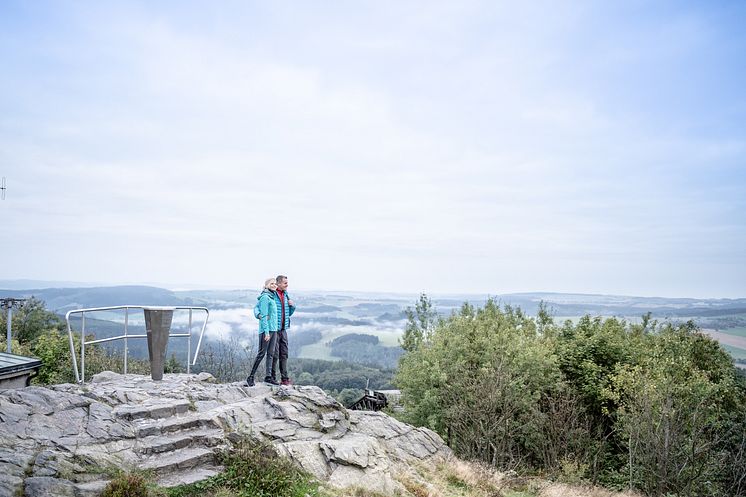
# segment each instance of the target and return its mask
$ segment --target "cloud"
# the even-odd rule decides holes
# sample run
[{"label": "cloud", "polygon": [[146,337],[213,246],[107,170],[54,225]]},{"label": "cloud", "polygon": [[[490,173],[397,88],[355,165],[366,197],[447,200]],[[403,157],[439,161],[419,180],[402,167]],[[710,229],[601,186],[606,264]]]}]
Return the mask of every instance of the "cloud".
[{"label": "cloud", "polygon": [[[568,3],[560,10],[548,2],[508,8],[487,2],[435,3],[425,10],[406,5],[383,9],[372,5],[325,8],[243,5],[206,7],[139,4],[46,10],[41,17],[30,7],[10,9],[0,54],[12,69],[0,84],[0,163],[9,164],[5,222],[7,259],[15,277],[240,285],[261,280],[270,267],[293,273],[302,286],[397,291],[470,291],[568,290],[628,293],[695,292],[713,295],[742,294],[744,257],[736,252],[746,236],[742,207],[745,196],[743,72],[732,60],[746,39],[731,20],[744,18],[740,9],[728,13],[717,7],[648,9]],[[690,273],[683,287],[664,283],[670,275]],[[625,275],[638,271],[650,275],[645,283],[629,281]],[[702,286],[701,274],[709,274],[707,289]]]}]

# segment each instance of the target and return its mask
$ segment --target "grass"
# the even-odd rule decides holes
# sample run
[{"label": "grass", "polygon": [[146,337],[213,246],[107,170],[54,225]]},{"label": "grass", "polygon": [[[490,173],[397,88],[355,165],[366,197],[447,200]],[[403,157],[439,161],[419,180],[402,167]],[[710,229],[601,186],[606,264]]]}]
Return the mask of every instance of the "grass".
[{"label": "grass", "polygon": [[164,491],[155,487],[151,482],[149,475],[139,472],[120,472],[111,480],[105,488],[100,497],[165,497]]},{"label": "grass", "polygon": [[278,456],[271,444],[246,437],[231,451],[224,453],[222,462],[226,469],[223,473],[197,483],[166,489],[155,487],[146,473],[119,473],[109,485],[101,497],[341,497],[640,497],[629,493],[617,493],[597,487],[553,483],[537,478],[509,476],[481,464],[452,458],[435,463],[431,461],[401,466],[402,472],[393,476],[400,485],[400,489],[389,495],[357,487],[339,489],[320,482],[307,473],[299,469],[289,460]]},{"label": "grass", "polygon": [[617,493],[603,488],[586,485],[571,485],[551,482],[537,477],[524,477],[502,473],[480,463],[463,461],[456,458],[451,458],[438,464],[422,463],[411,466],[406,473],[398,474],[397,479],[405,489],[401,497],[641,497],[637,494],[625,493]]}]

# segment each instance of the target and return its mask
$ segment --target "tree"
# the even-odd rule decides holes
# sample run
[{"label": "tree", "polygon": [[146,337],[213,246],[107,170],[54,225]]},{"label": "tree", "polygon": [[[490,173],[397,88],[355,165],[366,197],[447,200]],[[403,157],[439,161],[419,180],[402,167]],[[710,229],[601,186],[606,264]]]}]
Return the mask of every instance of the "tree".
[{"label": "tree", "polygon": [[[30,343],[48,330],[57,330],[59,331],[64,329],[64,322],[59,316],[45,309],[45,302],[33,296],[25,301],[19,309],[15,309],[13,313],[12,325],[13,339],[17,340],[21,344]],[[5,330],[7,326],[7,312],[0,315],[0,329]]]},{"label": "tree", "polygon": [[429,341],[435,328],[439,321],[439,317],[433,306],[432,301],[423,292],[415,306],[414,310],[410,307],[406,308],[407,324],[404,333],[400,341],[401,347],[406,351],[410,352],[416,350],[423,341]]},{"label": "tree", "polygon": [[460,456],[482,460],[497,466],[506,467],[535,464],[541,457],[541,426],[546,417],[542,414],[542,399],[561,379],[555,358],[548,347],[539,340],[534,321],[517,309],[507,306],[503,309],[493,300],[489,300],[481,310],[465,304],[460,311],[439,324],[429,337],[402,358],[395,382],[400,387],[408,421],[431,428],[440,433]]},{"label": "tree", "polygon": [[736,379],[730,357],[715,341],[700,333],[692,323],[677,326],[668,323],[657,335],[648,340],[637,363],[623,366],[613,378],[610,394],[619,405],[617,426],[623,436],[628,454],[628,465],[625,471],[629,476],[630,484],[650,495],[674,494],[683,496],[718,495],[729,485],[725,471],[735,460],[721,448],[730,434],[726,422],[731,411],[742,409],[743,400],[736,387]]}]

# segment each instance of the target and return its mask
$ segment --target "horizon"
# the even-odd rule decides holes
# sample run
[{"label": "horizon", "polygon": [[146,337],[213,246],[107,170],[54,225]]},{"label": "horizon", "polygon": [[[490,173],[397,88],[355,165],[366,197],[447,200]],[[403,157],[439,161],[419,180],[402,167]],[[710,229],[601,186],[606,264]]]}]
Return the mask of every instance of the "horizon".
[{"label": "horizon", "polygon": [[170,282],[169,286],[258,287],[267,276],[263,268],[280,268],[294,288],[348,288],[357,291],[445,294],[527,293],[542,287],[560,293],[639,296],[686,295],[680,298],[740,298],[746,294],[746,39],[746,3],[725,1],[597,4],[578,1],[511,4],[485,1],[380,4],[332,2],[326,4],[143,2],[79,4],[10,0],[0,3],[0,176],[7,178],[0,210],[3,220],[2,277],[55,281]]},{"label": "horizon", "polygon": [[[473,297],[486,298],[503,296],[540,295],[611,297],[676,300],[677,299],[704,300],[744,300],[746,297],[690,296],[683,295],[679,296],[616,294],[580,292],[534,291],[509,292],[431,292],[423,291],[419,292],[337,289],[309,288],[290,288],[289,292],[310,293],[318,292],[329,293],[371,295],[388,295],[417,298],[423,293],[432,298],[455,297]],[[197,285],[188,288],[159,282],[119,283],[61,281],[39,280],[21,278],[19,279],[0,279],[0,290],[11,291],[20,291],[55,289],[80,289],[131,287],[141,287],[156,288],[176,292],[205,291],[261,291],[257,288],[245,287]],[[41,286],[32,286],[38,283]]]}]

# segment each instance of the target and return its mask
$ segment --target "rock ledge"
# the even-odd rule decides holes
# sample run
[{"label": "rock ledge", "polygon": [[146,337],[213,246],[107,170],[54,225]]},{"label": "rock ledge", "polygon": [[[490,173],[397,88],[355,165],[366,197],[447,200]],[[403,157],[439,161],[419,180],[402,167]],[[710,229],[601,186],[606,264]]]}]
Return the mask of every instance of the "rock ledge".
[{"label": "rock ledge", "polygon": [[400,486],[393,477],[413,462],[449,456],[450,452],[439,436],[430,430],[409,426],[382,413],[347,410],[319,388],[310,386],[272,387],[262,384],[249,388],[239,383],[219,384],[208,373],[164,375],[163,381],[156,382],[145,376],[103,372],[84,385],[62,384],[48,388],[36,387],[0,391],[0,497],[20,495],[88,497],[97,496],[106,484],[112,469],[148,469],[153,471],[161,485],[170,486],[199,481],[220,472],[215,454],[245,434],[271,441],[278,450],[318,478],[338,487],[358,486],[390,495]]}]

